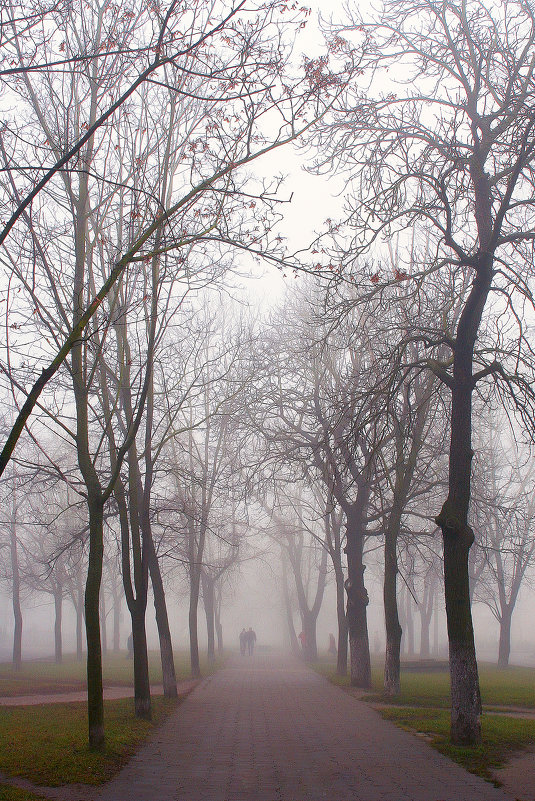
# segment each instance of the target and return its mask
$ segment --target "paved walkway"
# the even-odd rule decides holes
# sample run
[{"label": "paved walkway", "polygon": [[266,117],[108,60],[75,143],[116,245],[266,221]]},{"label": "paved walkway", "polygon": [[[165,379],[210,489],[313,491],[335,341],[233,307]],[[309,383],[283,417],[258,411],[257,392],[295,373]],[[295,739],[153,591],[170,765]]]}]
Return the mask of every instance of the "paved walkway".
[{"label": "paved walkway", "polygon": [[513,801],[513,797],[461,769],[414,736],[381,719],[378,713],[296,662],[276,656],[259,654],[253,658],[238,658],[198,686],[113,781],[95,793],[95,801]]}]

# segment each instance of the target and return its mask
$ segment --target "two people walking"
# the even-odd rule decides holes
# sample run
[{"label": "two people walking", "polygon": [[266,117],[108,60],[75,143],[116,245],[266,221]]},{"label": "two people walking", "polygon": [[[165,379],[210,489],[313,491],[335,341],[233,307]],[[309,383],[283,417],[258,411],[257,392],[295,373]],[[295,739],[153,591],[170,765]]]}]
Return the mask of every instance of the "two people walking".
[{"label": "two people walking", "polygon": [[239,636],[240,648],[240,652],[243,657],[247,652],[249,656],[252,656],[254,652],[254,649],[257,637],[255,632],[250,626],[249,631],[243,628]]}]

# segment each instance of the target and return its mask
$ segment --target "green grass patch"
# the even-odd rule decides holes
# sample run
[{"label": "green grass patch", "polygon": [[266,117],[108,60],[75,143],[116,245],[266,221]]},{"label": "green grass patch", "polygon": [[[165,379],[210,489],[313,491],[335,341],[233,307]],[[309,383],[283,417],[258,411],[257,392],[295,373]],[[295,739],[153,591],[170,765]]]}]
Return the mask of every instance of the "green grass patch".
[{"label": "green grass patch", "polygon": [[[10,663],[0,663],[0,696],[11,697],[20,695],[43,694],[84,690],[86,686],[86,665],[85,658],[80,662],[70,655],[65,657],[61,664],[57,664],[52,660],[35,660],[24,662],[20,671],[15,671]],[[103,659],[103,679],[105,685],[133,686],[133,660],[128,658],[126,651],[107,655]],[[162,684],[161,664],[159,651],[149,651],[149,670],[151,685]],[[189,653],[182,651],[175,653],[175,667],[178,680],[190,678]],[[214,669],[205,662],[201,664],[203,674],[207,674]]]},{"label": "green grass patch", "polygon": [[[383,695],[383,665],[377,662],[372,665],[372,692],[366,696],[366,700],[397,705],[416,707],[433,707],[441,709],[449,709],[450,702],[449,672],[447,668],[440,670],[404,670],[402,665],[401,680],[401,693],[393,697]],[[535,709],[535,668],[513,667],[499,669],[495,666],[484,663],[479,666],[480,685],[483,704],[487,707],[514,706]],[[317,662],[313,667],[324,675],[333,683],[343,687],[349,687],[349,678],[337,676],[334,663],[325,659]]]},{"label": "green grass patch", "polygon": [[495,666],[483,664],[479,669],[482,700],[485,705],[491,705],[517,706],[535,709],[535,668],[530,668],[513,666],[505,669],[499,669]]},{"label": "green grass patch", "polygon": [[13,776],[23,777],[43,786],[54,786],[73,783],[98,784],[108,780],[124,764],[135,749],[148,735],[175,707],[176,702],[156,696],[153,700],[153,719],[151,723],[136,719],[133,714],[133,698],[105,702],[106,747],[103,752],[91,752],[87,745],[87,716],[85,703],[56,704],[28,707],[0,707],[0,771]]},{"label": "green grass patch", "polygon": [[525,749],[533,744],[535,736],[535,720],[513,718],[502,715],[485,714],[482,719],[482,742],[480,746],[470,748],[451,745],[449,741],[450,717],[448,711],[434,708],[402,709],[396,708],[384,708],[380,710],[383,717],[394,722],[407,730],[425,734],[430,737],[430,743],[441,752],[470,771],[488,780],[492,780],[492,771],[503,766],[512,753]]},{"label": "green grass patch", "polygon": [[36,795],[26,790],[24,790],[4,784],[0,784],[0,801],[48,801],[42,796]]}]

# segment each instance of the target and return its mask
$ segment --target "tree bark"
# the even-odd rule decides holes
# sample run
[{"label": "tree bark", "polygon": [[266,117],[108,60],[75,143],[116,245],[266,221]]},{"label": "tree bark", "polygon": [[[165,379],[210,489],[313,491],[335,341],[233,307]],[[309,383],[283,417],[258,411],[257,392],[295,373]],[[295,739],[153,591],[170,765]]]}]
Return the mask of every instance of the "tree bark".
[{"label": "tree bark", "polygon": [[164,694],[165,698],[174,698],[178,696],[172,642],[163,583],[158,559],[151,532],[148,538],[148,549],[149,567],[153,592],[155,613],[159,639]]},{"label": "tree bark", "polygon": [[345,592],[343,572],[341,565],[335,567],[336,595],[337,623],[338,627],[337,675],[343,676],[347,676],[348,656],[348,629],[345,605]]},{"label": "tree bark", "polygon": [[438,659],[440,651],[439,636],[439,600],[440,594],[438,591],[435,593],[434,602],[433,623],[434,629],[433,652],[434,657]]},{"label": "tree bark", "polygon": [[509,666],[510,650],[511,629],[512,613],[512,609],[507,608],[501,610],[500,625],[499,647],[498,654],[498,667],[504,669]]},{"label": "tree bark", "polygon": [[214,580],[203,570],[201,574],[203,597],[203,601],[204,605],[207,629],[207,657],[209,662],[212,663],[215,661],[215,615],[214,592]]},{"label": "tree bark", "polygon": [[62,616],[63,596],[62,587],[60,586],[55,589],[53,597],[54,597],[55,620],[54,625],[55,660],[55,664],[61,664],[62,660]]},{"label": "tree bark", "polygon": [[371,668],[367,622],[367,607],[369,599],[364,580],[365,567],[363,563],[364,525],[364,510],[365,504],[361,497],[354,505],[352,510],[347,516],[347,542],[346,546],[348,577],[345,582],[345,587],[347,595],[347,616],[350,650],[350,685],[367,689],[371,687]]},{"label": "tree bark", "polygon": [[398,695],[400,691],[400,653],[402,633],[398,612],[397,593],[397,577],[398,573],[397,554],[397,540],[401,516],[400,509],[392,509],[388,525],[385,533],[384,556],[384,579],[383,592],[386,636],[384,676],[384,690],[386,695],[391,696]]},{"label": "tree bark", "polygon": [[145,619],[146,606],[136,601],[132,616],[132,624],[134,667],[135,709],[136,717],[146,720],[151,720],[152,716],[147,647]]},{"label": "tree bark", "polygon": [[117,585],[114,580],[112,593],[113,601],[113,649],[114,653],[119,653],[120,649],[120,631],[121,609],[121,598],[117,590]]},{"label": "tree bark", "polygon": [[224,652],[223,631],[218,604],[216,604],[215,623],[216,634],[217,642],[217,650],[220,657]]},{"label": "tree bark", "polygon": [[[123,582],[126,600],[131,619],[134,661],[134,703],[136,716],[146,720],[151,718],[151,707],[145,622],[148,575],[147,557],[142,548],[137,515],[138,508],[137,489],[137,481],[131,470],[129,465],[130,507],[130,521],[125,490],[121,476],[117,479],[114,489],[114,495],[118,506],[121,535],[121,555]],[[132,549],[132,557],[134,580],[132,583],[132,572],[130,562],[130,544]],[[112,445],[112,464],[115,459]],[[135,457],[130,452],[129,461]]]},{"label": "tree bark", "polygon": [[317,661],[317,639],[316,634],[317,614],[314,614],[311,610],[307,610],[302,613],[302,619],[303,629],[305,636],[305,642],[303,650],[305,661],[310,662]]},{"label": "tree bark", "polygon": [[288,584],[287,565],[287,553],[285,548],[281,547],[282,581],[285,615],[287,626],[287,631],[289,644],[292,651],[295,655],[299,655],[300,651],[299,643],[295,629],[292,606],[290,597],[290,593]]},{"label": "tree bark", "polygon": [[76,591],[78,600],[75,608],[76,618],[76,647],[77,659],[81,661],[83,658],[83,636],[84,614],[83,589],[81,574],[79,574],[77,578],[77,586]]},{"label": "tree bark", "polygon": [[406,643],[406,655],[411,658],[415,656],[414,631],[414,623],[412,597],[407,587],[405,597],[405,629],[407,634]]},{"label": "tree bark", "polygon": [[15,497],[13,497],[13,505],[12,518],[10,528],[10,549],[12,576],[12,604],[14,619],[13,650],[13,666],[16,671],[21,670],[22,660],[22,638],[23,620],[20,599],[20,575],[18,557],[18,543],[16,531],[16,511]]},{"label": "tree bark", "polygon": [[[455,745],[473,745],[481,742],[481,704],[470,598],[468,556],[475,537],[468,521],[471,486],[471,466],[473,454],[471,443],[472,426],[473,354],[479,325],[492,280],[492,258],[484,253],[477,262],[475,279],[458,324],[454,354],[451,415],[451,434],[449,460],[449,489],[448,496],[436,520],[442,531],[444,550],[444,571],[446,610],[449,642],[452,707],[451,712],[451,739]],[[476,176],[475,180],[486,181],[485,174]],[[484,224],[478,220],[478,227],[483,230]]]},{"label": "tree bark", "polygon": [[98,494],[95,498],[96,492],[90,492],[87,499],[89,514],[89,552],[88,569],[85,592],[85,616],[87,647],[88,722],[89,730],[89,746],[93,749],[102,749],[104,745],[104,715],[102,669],[102,659],[100,633],[99,602],[103,557],[103,504]]},{"label": "tree bark", "polygon": [[102,643],[102,649],[103,655],[106,655],[108,650],[107,643],[107,621],[105,599],[105,595],[103,589],[101,589],[100,602],[101,631]]},{"label": "tree bark", "polygon": [[435,582],[434,577],[426,576],[423,599],[419,606],[420,622],[420,659],[430,658],[430,631],[431,619],[433,611],[433,604],[435,592]]},{"label": "tree bark", "polygon": [[193,678],[201,678],[198,636],[198,606],[200,583],[199,572],[195,564],[190,564],[190,595],[188,619],[189,627],[191,674]]}]

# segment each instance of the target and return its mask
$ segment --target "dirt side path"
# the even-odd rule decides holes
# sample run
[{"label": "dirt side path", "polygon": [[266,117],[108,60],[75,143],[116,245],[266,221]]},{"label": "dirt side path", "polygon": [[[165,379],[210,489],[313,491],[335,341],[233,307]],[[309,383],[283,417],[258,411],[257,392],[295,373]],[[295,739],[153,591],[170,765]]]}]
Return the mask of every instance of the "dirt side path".
[{"label": "dirt side path", "polygon": [[[87,701],[87,690],[81,690],[79,691],[73,691],[57,693],[46,693],[30,695],[0,697],[0,706],[27,706],[59,703]],[[134,696],[134,691],[132,687],[122,686],[109,686],[104,688],[104,698],[107,700],[115,700]],[[179,695],[183,695],[188,693],[197,685],[197,680],[186,680],[177,682],[177,687]],[[151,686],[151,695],[163,695],[163,685]]]}]

